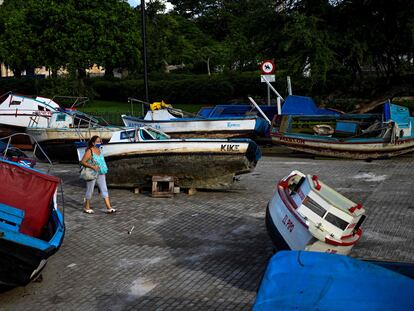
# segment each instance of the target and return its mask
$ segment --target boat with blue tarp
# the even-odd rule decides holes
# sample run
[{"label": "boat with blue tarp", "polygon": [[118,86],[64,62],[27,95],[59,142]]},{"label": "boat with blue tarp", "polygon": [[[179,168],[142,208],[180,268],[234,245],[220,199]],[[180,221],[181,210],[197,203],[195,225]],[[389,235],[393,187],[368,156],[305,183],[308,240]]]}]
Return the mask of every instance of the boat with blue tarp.
[{"label": "boat with blue tarp", "polygon": [[57,189],[61,179],[18,163],[0,159],[0,174],[1,178],[0,189],[0,287],[13,287],[25,285],[37,277],[45,266],[48,258],[58,251],[62,243],[65,231],[63,214],[59,209],[57,203]]},{"label": "boat with blue tarp", "polygon": [[272,122],[270,135],[273,143],[287,146],[294,150],[323,156],[359,159],[367,159],[386,158],[400,155],[414,150],[414,118],[410,116],[409,108],[386,102],[383,106],[383,113],[357,114],[308,115],[285,115],[275,116]]},{"label": "boat with blue tarp", "polygon": [[372,263],[362,261],[342,255],[302,251],[282,251],[273,256],[268,265],[263,278],[252,311],[271,310],[327,310],[346,311],[350,310],[369,311],[414,310],[414,300],[412,296],[414,292],[414,283],[413,279]]},{"label": "boat with blue tarp", "polygon": [[209,116],[205,114],[193,115],[178,109],[174,109],[171,105],[168,105],[163,102],[155,102],[149,106],[144,118],[122,115],[122,119],[126,127],[137,127],[150,126],[156,129],[160,130],[174,138],[193,138],[197,137],[212,138],[231,138],[236,137],[253,138],[257,136],[265,136],[269,131],[269,125],[265,119],[255,115],[231,114],[216,114]]},{"label": "boat with blue tarp", "polygon": [[[322,108],[318,107],[313,99],[305,96],[289,95],[285,99],[281,108],[281,115],[339,115],[343,113],[337,110]],[[207,118],[222,117],[232,117],[259,114],[256,107],[252,107],[251,105],[242,103],[236,104],[229,104],[217,105],[213,107],[202,107],[196,115]],[[272,120],[278,113],[277,106],[271,105],[261,105],[259,106],[268,119]]]}]

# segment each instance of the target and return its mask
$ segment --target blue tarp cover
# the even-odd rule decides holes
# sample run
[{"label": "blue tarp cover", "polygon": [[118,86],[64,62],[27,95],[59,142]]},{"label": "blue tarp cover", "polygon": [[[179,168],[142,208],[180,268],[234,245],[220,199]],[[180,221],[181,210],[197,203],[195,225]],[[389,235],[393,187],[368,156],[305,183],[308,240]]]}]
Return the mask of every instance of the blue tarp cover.
[{"label": "blue tarp cover", "polygon": [[312,98],[303,96],[289,95],[285,100],[282,107],[282,115],[339,115],[339,113],[331,110],[327,109],[318,108],[316,104]]},{"label": "blue tarp cover", "polygon": [[[217,105],[214,107],[204,107],[199,110],[198,115],[205,118],[226,117],[245,116],[247,112],[251,111],[258,111],[255,109],[253,109],[251,105],[247,104],[225,104],[221,105]],[[264,106],[260,106],[260,107],[267,117],[271,120],[277,112],[277,106]],[[256,114],[260,117],[263,117],[258,113]]]},{"label": "blue tarp cover", "polygon": [[347,311],[352,310],[365,311],[382,310],[386,311],[393,310],[414,310],[414,280],[379,266],[345,256],[332,254],[301,251],[281,251],[272,257],[270,261],[259,289],[253,311],[268,310],[326,310]]}]

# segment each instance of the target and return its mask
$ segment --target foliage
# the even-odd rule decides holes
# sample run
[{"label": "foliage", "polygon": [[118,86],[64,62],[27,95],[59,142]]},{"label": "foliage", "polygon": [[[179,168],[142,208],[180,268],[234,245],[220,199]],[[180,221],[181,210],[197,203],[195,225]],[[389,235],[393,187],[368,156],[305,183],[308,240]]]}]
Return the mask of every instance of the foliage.
[{"label": "foliage", "polygon": [[27,0],[23,2],[19,0],[6,0],[2,8],[0,16],[0,29],[4,29],[0,33],[0,58],[9,66],[17,71],[41,66],[45,66],[55,71],[61,67],[66,68],[73,73],[77,70],[80,75],[86,68],[91,68],[94,64],[105,67],[111,70],[116,67],[135,67],[140,61],[139,45],[140,39],[136,17],[133,11],[125,1],[114,0],[98,1],[76,0],[55,1],[51,0]]},{"label": "foliage", "polygon": [[[256,79],[260,60],[275,59],[278,76],[291,75],[295,85],[295,91],[310,94],[358,93],[367,96],[373,95],[375,86],[387,89],[400,77],[414,74],[414,2],[409,0],[379,1],[341,0],[169,0],[175,9],[167,13],[161,0],[150,0],[147,6],[148,61],[151,78],[150,93],[180,101],[192,101],[191,96],[200,100],[205,96],[208,100],[215,101],[245,96],[249,89],[255,94],[259,82],[244,83],[249,80],[236,74],[255,71]],[[44,89],[48,92],[67,89],[68,93],[92,94],[96,91],[99,96],[125,99],[129,96],[139,96],[142,89],[141,32],[140,8],[132,9],[125,0],[5,0],[0,11],[0,61],[5,62],[17,75],[23,70],[29,70],[44,65],[54,73],[61,68],[68,70],[73,78],[53,82],[36,82],[40,85],[50,85]],[[131,76],[125,80],[84,80],[73,82],[75,76],[83,78],[85,69],[95,64],[104,67],[109,75],[114,68],[126,69]],[[183,75],[163,75],[166,69]],[[236,84],[242,80],[243,88]]]}]

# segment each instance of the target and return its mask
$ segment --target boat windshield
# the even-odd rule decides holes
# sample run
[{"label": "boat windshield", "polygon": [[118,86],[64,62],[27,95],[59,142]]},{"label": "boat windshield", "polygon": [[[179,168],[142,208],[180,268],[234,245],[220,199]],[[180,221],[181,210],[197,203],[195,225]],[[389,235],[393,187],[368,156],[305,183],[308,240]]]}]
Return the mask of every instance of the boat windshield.
[{"label": "boat windshield", "polygon": [[323,200],[332,205],[342,210],[346,211],[353,206],[357,204],[342,195],[321,181],[316,182],[321,186],[319,190],[314,187],[316,183],[312,180],[312,176],[309,175],[307,176],[308,182],[311,186],[313,192],[317,193]]},{"label": "boat windshield", "polygon": [[326,212],[326,209],[324,208],[315,201],[313,200],[308,196],[303,202],[304,205],[309,209],[320,217],[321,217],[322,219]]},{"label": "boat windshield", "polygon": [[349,223],[333,214],[329,213],[327,213],[326,217],[325,215],[325,220],[327,221],[336,227],[342,229],[340,230],[345,230],[349,224]]},{"label": "boat windshield", "polygon": [[152,130],[147,128],[146,131],[152,135],[156,140],[164,140],[168,139],[168,136],[162,133],[155,131]]},{"label": "boat windshield", "polygon": [[120,139],[123,140],[129,139],[127,140],[133,140],[135,137],[135,131],[133,130],[127,130],[129,131],[124,131],[120,133]]}]

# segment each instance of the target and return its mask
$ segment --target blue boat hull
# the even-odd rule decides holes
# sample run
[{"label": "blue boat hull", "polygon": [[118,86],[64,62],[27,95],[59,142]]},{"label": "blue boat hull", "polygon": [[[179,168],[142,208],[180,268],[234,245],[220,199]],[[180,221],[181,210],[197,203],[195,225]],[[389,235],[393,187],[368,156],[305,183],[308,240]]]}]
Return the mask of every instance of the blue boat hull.
[{"label": "blue boat hull", "polygon": [[14,287],[27,285],[31,281],[37,277],[43,269],[46,263],[46,260],[56,252],[59,248],[51,247],[44,251],[9,241],[0,239],[0,286],[7,287]]},{"label": "blue boat hull", "polygon": [[414,301],[411,296],[414,291],[414,280],[407,277],[378,266],[342,255],[299,251],[282,251],[272,257],[267,268],[258,292],[255,304],[253,308],[254,311],[269,310],[327,310],[346,311],[350,310],[369,311],[375,310],[379,311],[398,310],[414,310]]}]

